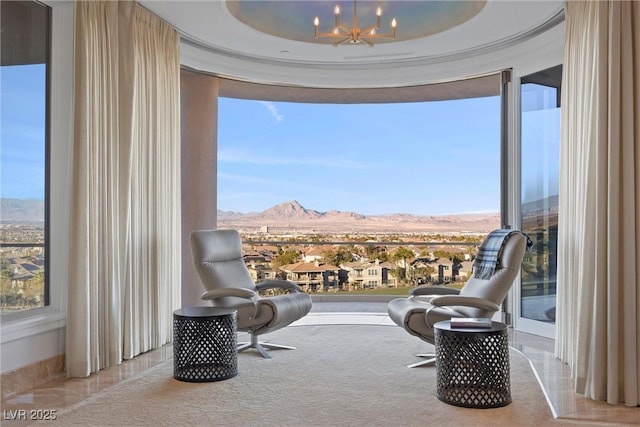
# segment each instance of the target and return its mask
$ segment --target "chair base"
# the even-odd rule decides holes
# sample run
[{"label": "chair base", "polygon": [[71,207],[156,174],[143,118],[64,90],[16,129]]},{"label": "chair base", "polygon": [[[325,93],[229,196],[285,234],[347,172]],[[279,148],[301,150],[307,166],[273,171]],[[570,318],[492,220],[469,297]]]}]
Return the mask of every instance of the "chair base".
[{"label": "chair base", "polygon": [[269,343],[265,342],[259,342],[256,335],[251,334],[251,341],[238,343],[237,347],[237,351],[241,352],[251,348],[253,348],[264,358],[269,359],[272,357],[268,354],[267,349],[286,349],[295,350],[295,347],[276,344]]},{"label": "chair base", "polygon": [[411,364],[407,365],[408,368],[412,368],[422,366],[430,365],[435,364],[436,360],[435,354],[417,354],[414,356],[418,357],[427,358],[427,360],[425,360]]}]

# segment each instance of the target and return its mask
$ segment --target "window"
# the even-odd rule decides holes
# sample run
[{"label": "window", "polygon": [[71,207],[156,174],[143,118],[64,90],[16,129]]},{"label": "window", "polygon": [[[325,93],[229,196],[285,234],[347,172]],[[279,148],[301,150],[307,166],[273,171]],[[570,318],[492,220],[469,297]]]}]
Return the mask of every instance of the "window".
[{"label": "window", "polygon": [[[235,93],[224,79],[219,79],[217,155],[217,227],[238,229],[248,239],[257,238],[278,245],[290,245],[295,241],[350,246],[365,241],[372,250],[348,248],[359,262],[390,261],[381,242],[410,241],[415,253],[433,252],[436,248],[418,242],[438,240],[439,246],[455,244],[449,236],[464,234],[483,234],[500,226],[501,184],[501,101],[499,76],[485,96],[466,98],[460,93],[454,98],[426,96],[426,87],[424,99],[413,97],[409,101],[404,91],[388,91],[388,97],[359,103],[360,95],[353,92],[348,96],[333,92],[300,90],[290,103],[279,90],[254,86],[245,89],[238,98],[228,97]],[[379,285],[378,274],[385,283],[389,280],[376,268],[368,267],[359,272],[347,286],[348,290]],[[391,272],[398,294],[404,294],[415,282],[402,268],[396,267]],[[434,227],[424,225],[444,216],[463,215],[475,222],[471,227],[464,226],[458,221],[443,221]],[[251,99],[254,89],[263,94]]]},{"label": "window", "polygon": [[0,82],[0,137],[1,141],[0,182],[1,220],[0,252],[1,258],[0,307],[2,314],[28,310],[49,305],[48,268],[48,183],[49,161],[49,65],[51,15],[48,7],[36,2],[14,1],[2,1],[0,5],[1,41]]},{"label": "window", "polygon": [[521,121],[522,191],[521,209],[522,221],[522,230],[527,233],[534,243],[532,251],[525,254],[522,270],[521,299],[521,317],[540,322],[555,323],[558,214],[560,130],[560,101],[562,66],[555,67],[523,77],[521,87],[522,117]]}]

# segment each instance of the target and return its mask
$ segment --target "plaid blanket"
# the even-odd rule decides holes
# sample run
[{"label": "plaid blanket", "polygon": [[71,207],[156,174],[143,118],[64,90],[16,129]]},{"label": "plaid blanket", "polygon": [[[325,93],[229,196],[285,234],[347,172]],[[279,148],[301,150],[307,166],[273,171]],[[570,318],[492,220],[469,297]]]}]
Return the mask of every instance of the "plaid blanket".
[{"label": "plaid blanket", "polygon": [[528,236],[520,231],[507,229],[499,229],[491,232],[480,246],[472,267],[473,277],[485,280],[488,280],[493,274],[499,262],[499,258],[502,248],[507,237],[515,233],[519,233],[525,236],[527,240],[527,251],[532,246],[532,242]]}]

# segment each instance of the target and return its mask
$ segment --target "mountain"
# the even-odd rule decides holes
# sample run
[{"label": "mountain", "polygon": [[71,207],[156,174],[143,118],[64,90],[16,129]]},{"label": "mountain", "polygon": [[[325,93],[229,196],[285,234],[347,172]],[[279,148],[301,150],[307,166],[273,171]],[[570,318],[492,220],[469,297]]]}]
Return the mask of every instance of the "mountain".
[{"label": "mountain", "polygon": [[270,218],[304,219],[316,219],[322,217],[324,214],[314,210],[304,208],[298,201],[293,200],[275,206],[266,210],[258,215],[259,218],[269,219]]},{"label": "mountain", "polygon": [[0,221],[7,221],[38,222],[44,221],[44,200],[28,199],[22,199],[0,198]]},{"label": "mountain", "polygon": [[[324,212],[306,208],[297,201],[293,200],[272,207],[264,211],[247,213],[218,210],[218,224],[220,228],[233,228],[249,232],[261,231],[266,227],[271,232],[285,234],[291,232],[329,233],[436,233],[456,232],[485,233],[499,227],[500,222],[499,213],[482,213],[434,216],[424,216],[401,213],[385,215],[365,215],[354,212],[333,210]],[[25,222],[42,221],[44,217],[44,201],[38,200],[8,199],[2,198],[0,208],[0,220]]]},{"label": "mountain", "polygon": [[330,233],[384,233],[402,232],[406,233],[435,232],[471,232],[484,233],[499,227],[500,218],[498,213],[463,214],[455,215],[423,216],[401,213],[385,215],[365,215],[353,212],[332,210],[327,212],[322,212],[304,207],[297,201],[293,200],[272,207],[262,212],[244,214],[236,212],[218,211],[218,223],[221,228],[234,228],[246,231],[257,231],[265,227],[274,232],[300,231]]}]

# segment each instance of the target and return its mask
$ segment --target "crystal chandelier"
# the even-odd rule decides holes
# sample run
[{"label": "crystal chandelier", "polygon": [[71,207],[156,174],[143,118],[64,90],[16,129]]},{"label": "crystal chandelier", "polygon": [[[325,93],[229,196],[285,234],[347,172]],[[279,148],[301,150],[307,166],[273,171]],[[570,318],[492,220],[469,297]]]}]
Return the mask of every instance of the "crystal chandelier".
[{"label": "crystal chandelier", "polygon": [[316,16],[314,20],[315,34],[315,38],[324,37],[329,37],[333,39],[333,47],[346,42],[353,44],[359,44],[363,42],[367,43],[371,47],[373,47],[376,39],[395,39],[397,22],[394,17],[391,21],[391,26],[392,32],[388,34],[379,34],[376,30],[380,28],[380,21],[382,13],[382,9],[377,6],[376,13],[376,24],[361,29],[358,26],[358,22],[356,0],[353,1],[353,17],[352,26],[348,27],[340,22],[340,5],[334,6],[334,14],[335,20],[334,27],[332,32],[319,32],[319,18]]}]

